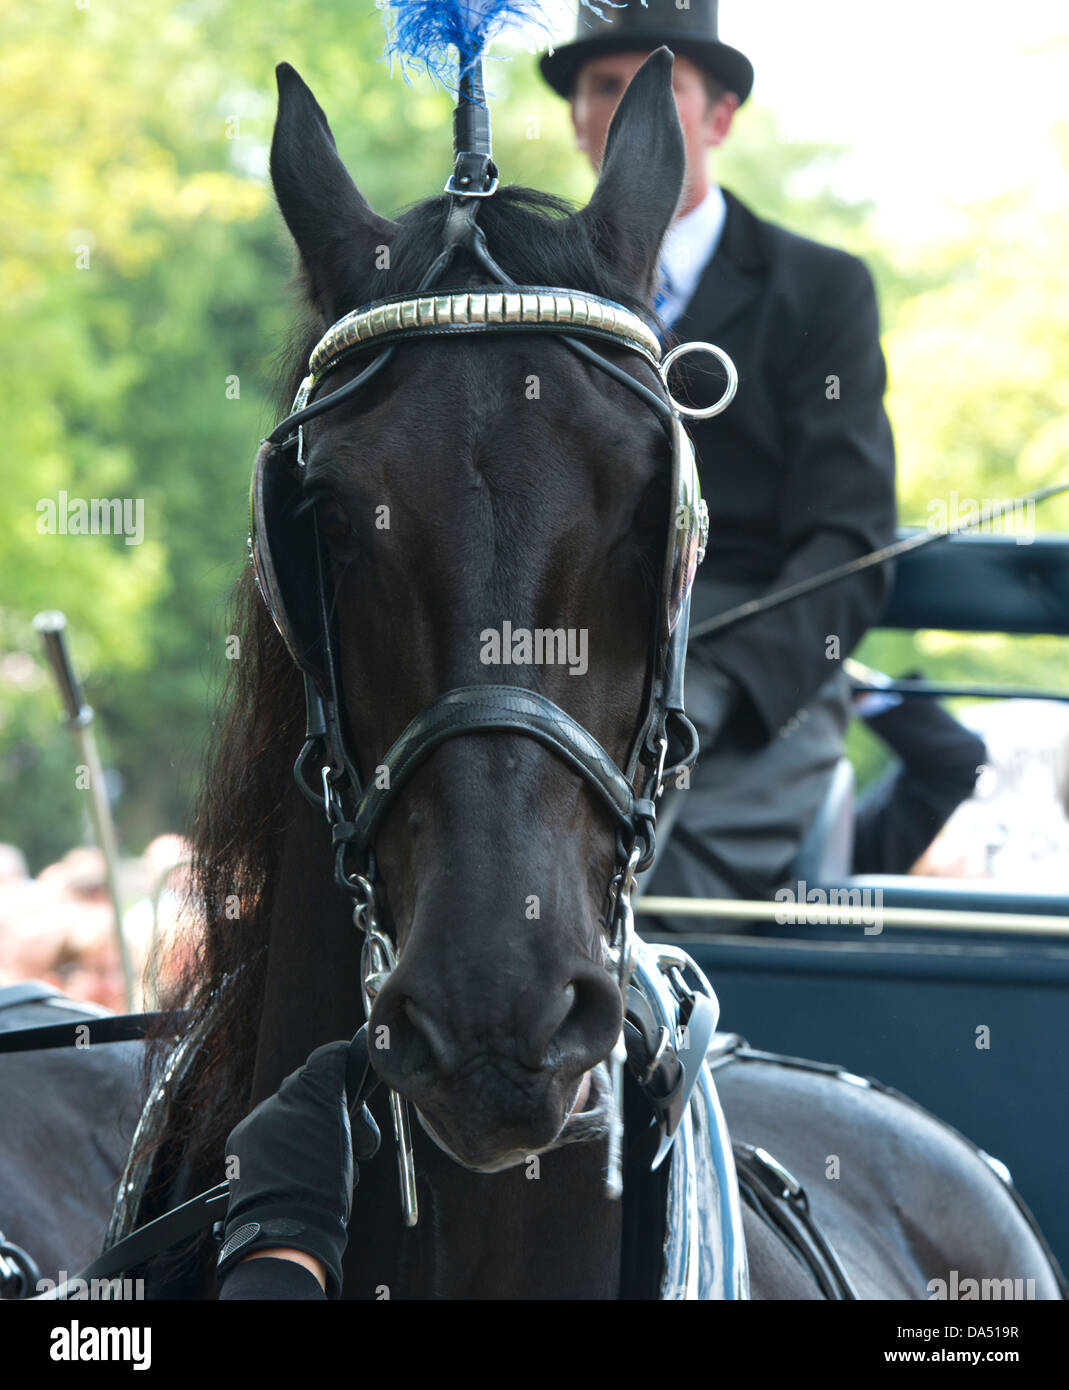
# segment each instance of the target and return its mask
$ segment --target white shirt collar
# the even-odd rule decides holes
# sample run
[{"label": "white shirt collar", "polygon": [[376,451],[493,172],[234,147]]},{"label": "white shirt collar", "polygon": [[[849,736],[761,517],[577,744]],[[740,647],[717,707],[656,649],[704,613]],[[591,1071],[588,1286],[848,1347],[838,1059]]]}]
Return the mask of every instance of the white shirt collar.
[{"label": "white shirt collar", "polygon": [[669,322],[674,321],[689,303],[704,269],[718,247],[726,215],[726,203],[720,186],[712,182],[702,203],[672,222],[661,248],[660,264],[667,271],[671,284],[671,290],[661,312]]}]

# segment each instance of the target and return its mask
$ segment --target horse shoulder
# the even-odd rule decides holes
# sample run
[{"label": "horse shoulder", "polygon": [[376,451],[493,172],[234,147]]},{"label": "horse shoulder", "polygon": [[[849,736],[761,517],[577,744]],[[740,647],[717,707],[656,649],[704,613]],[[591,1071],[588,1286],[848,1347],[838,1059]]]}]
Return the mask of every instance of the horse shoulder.
[{"label": "horse shoulder", "polygon": [[[55,1279],[60,1269],[75,1272],[100,1251],[138,1112],[140,1044],[131,1042],[12,1053],[0,1056],[0,1171],[3,1175],[0,1228],[34,1257],[44,1275]],[[49,1025],[92,1018],[96,1015],[77,1001],[56,996],[5,1011],[3,1029]]]},{"label": "horse shoulder", "polygon": [[732,1139],[766,1149],[792,1172],[806,1191],[814,1216],[841,1256],[861,1298],[935,1298],[973,1278],[994,1298],[1060,1298],[1058,1281],[1050,1258],[1013,1192],[976,1147],[957,1132],[905,1097],[846,1073],[802,1068],[770,1058],[734,1061],[715,1070],[715,1079]]}]

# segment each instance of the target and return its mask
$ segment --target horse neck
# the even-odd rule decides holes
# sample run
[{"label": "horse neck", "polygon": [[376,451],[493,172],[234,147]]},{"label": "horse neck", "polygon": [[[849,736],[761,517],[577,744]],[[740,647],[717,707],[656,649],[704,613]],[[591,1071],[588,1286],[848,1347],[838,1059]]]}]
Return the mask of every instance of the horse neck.
[{"label": "horse neck", "polygon": [[[422,1215],[411,1231],[403,1227],[390,1114],[381,1088],[371,1102],[384,1139],[378,1156],[360,1165],[345,1263],[345,1290],[348,1297],[531,1298],[615,1298],[619,1287],[621,1224],[619,1204],[607,1200],[602,1189],[607,1150],[604,1141],[571,1145],[500,1174],[469,1173],[440,1151],[411,1117]],[[254,1071],[252,1104],[266,1097],[322,1043],[352,1036],[364,1021],[360,990],[360,934],[352,924],[350,907],[329,878],[330,844],[324,823],[303,800],[297,806],[283,848],[277,889],[269,923],[268,962]]]},{"label": "horse neck", "polygon": [[351,920],[351,905],[332,880],[330,836],[324,819],[293,790],[294,815],[283,843],[279,874],[268,926],[268,959],[253,1078],[252,1104],[274,1093],[284,1078],[305,1062],[312,1050],[325,1043],[352,1036],[364,1022],[360,988],[361,936]]},{"label": "horse neck", "polygon": [[620,1203],[607,1201],[602,1190],[607,1148],[603,1142],[572,1145],[505,1172],[487,1175],[466,1171],[436,1147],[413,1118],[413,1141],[420,1211],[416,1228],[403,1227],[392,1131],[385,1098],[378,1091],[371,1103],[383,1137],[379,1155],[360,1165],[344,1264],[344,1297],[355,1299],[616,1299],[620,1286],[622,1229]]}]

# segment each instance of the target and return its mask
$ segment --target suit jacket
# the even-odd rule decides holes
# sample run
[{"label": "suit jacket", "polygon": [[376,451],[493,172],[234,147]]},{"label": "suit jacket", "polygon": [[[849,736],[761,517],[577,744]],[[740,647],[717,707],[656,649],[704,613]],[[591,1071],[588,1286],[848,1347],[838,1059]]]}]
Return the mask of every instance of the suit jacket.
[{"label": "suit jacket", "polygon": [[987,756],[985,742],[932,700],[908,697],[902,704],[873,716],[862,716],[872,731],[902,760],[864,793],[855,809],[854,874],[905,874],[926,850],[960,804],[972,795],[980,768]]},{"label": "suit jacket", "polygon": [[[693,623],[746,597],[780,589],[894,540],[894,441],[882,401],[886,381],[873,279],[860,259],[760,220],[726,189],[727,213],[720,241],[673,333],[673,338],[714,342],[732,356],[739,373],[738,395],[723,415],[689,423],[710,515],[710,543],[695,593]],[[879,614],[891,579],[883,565],[709,638],[708,657],[740,686],[746,698],[732,725],[743,741],[759,744],[773,737],[835,671]],[[707,404],[718,394],[723,372],[706,353],[683,358],[672,376],[673,391],[684,403]]]}]

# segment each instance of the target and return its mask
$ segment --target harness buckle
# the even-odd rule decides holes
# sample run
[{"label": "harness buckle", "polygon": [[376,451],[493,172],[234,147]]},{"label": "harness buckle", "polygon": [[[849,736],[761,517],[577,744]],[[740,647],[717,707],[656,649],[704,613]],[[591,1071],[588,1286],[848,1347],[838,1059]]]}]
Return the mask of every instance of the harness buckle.
[{"label": "harness buckle", "polygon": [[324,813],[328,823],[332,826],[343,818],[343,810],[340,799],[332,783],[333,768],[329,765],[322,765],[321,770],[321,777],[323,793],[323,803]]},{"label": "harness buckle", "polygon": [[365,937],[361,954],[362,992],[366,1019],[369,1019],[374,1003],[397,963],[396,955],[389,939],[372,924],[369,930],[365,928]]},{"label": "harness buckle", "polygon": [[499,178],[493,160],[487,160],[485,170],[473,170],[461,165],[460,161],[465,158],[462,154],[458,159],[457,169],[451,174],[444,187],[444,191],[457,197],[479,198],[492,196],[499,186]]},{"label": "harness buckle", "polygon": [[752,1150],[752,1155],[758,1161],[768,1177],[774,1179],[782,1188],[781,1196],[785,1199],[796,1202],[807,1209],[808,1204],[802,1186],[790,1171],[765,1149],[755,1146]]},{"label": "harness buckle", "polygon": [[28,1299],[41,1282],[40,1270],[31,1256],[21,1247],[5,1238],[4,1233],[0,1230],[0,1297],[12,1301]]},{"label": "harness buckle", "polygon": [[659,757],[656,772],[654,777],[655,785],[652,795],[654,801],[659,800],[663,793],[664,789],[663,775],[668,748],[668,741],[667,734],[662,734],[659,743]]},{"label": "harness buckle", "polygon": [[643,872],[653,864],[656,854],[656,802],[650,798],[635,798],[633,814],[636,827],[636,840],[631,852],[639,851],[639,857],[636,864],[636,872]]},{"label": "harness buckle", "polygon": [[640,1080],[640,1085],[644,1088],[649,1087],[661,1064],[663,1058],[672,1040],[672,1032],[668,1025],[661,1025],[659,1040],[650,1060],[649,1064]]}]

